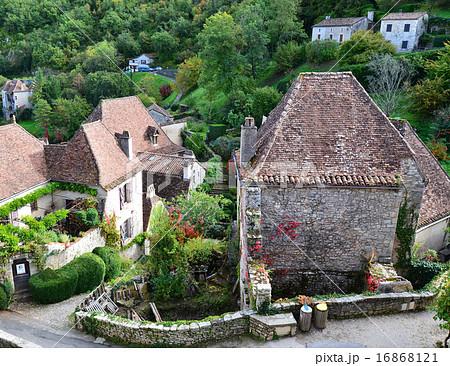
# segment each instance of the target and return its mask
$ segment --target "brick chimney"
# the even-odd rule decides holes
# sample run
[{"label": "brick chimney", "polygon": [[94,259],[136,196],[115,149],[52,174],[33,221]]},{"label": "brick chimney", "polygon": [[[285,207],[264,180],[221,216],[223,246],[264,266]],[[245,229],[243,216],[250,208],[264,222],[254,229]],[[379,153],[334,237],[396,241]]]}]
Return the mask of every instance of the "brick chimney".
[{"label": "brick chimney", "polygon": [[327,15],[325,19],[330,19],[330,15]]},{"label": "brick chimney", "polygon": [[246,117],[244,123],[241,127],[240,153],[240,159],[239,163],[241,167],[245,167],[250,161],[253,156],[255,155],[257,139],[257,128],[255,124],[254,118],[250,117]]},{"label": "brick chimney", "polygon": [[120,145],[122,149],[129,159],[132,160],[133,158],[132,139],[128,131],[123,131],[122,135],[118,134],[117,136],[119,140]]}]

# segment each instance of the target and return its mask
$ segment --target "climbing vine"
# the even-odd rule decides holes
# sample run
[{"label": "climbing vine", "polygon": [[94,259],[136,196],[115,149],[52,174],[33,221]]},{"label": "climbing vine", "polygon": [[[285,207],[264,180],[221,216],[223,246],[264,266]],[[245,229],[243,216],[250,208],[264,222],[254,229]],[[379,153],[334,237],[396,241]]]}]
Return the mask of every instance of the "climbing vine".
[{"label": "climbing vine", "polygon": [[411,247],[415,233],[415,227],[414,223],[416,222],[417,216],[413,208],[408,208],[406,197],[400,208],[398,216],[396,231],[396,236],[399,242],[399,246],[397,250],[398,257],[397,266],[400,269],[406,269],[410,266],[411,260]]}]

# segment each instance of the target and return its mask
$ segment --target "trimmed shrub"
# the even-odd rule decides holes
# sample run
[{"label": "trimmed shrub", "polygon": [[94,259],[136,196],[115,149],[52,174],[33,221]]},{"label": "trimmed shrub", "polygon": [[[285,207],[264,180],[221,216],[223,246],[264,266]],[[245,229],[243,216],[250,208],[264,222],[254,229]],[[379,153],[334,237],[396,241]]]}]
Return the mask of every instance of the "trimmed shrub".
[{"label": "trimmed shrub", "polygon": [[315,40],[308,43],[305,48],[306,52],[306,59],[310,62],[316,64],[320,64],[324,62],[332,60],[337,58],[337,56],[339,45],[336,41],[329,39],[325,39],[321,40]]},{"label": "trimmed shrub", "polygon": [[97,255],[102,259],[105,264],[105,282],[116,278],[120,274],[121,266],[121,260],[120,255],[117,251],[110,247],[97,247],[91,252]]},{"label": "trimmed shrub", "polygon": [[414,289],[420,289],[429,283],[432,279],[443,271],[446,267],[446,265],[438,262],[432,262],[421,260],[412,260],[408,270],[407,278],[412,284]]},{"label": "trimmed shrub", "polygon": [[56,303],[70,298],[74,293],[77,286],[78,274],[76,270],[68,266],[65,266],[57,270],[53,270],[49,268],[38,274],[32,275],[29,280],[29,286],[31,294],[36,302],[44,304]]},{"label": "trimmed shrub", "polygon": [[210,140],[215,140],[221,136],[225,135],[227,127],[225,124],[213,124],[209,125],[209,131],[208,136]]},{"label": "trimmed shrub", "polygon": [[6,310],[9,304],[7,296],[3,288],[3,287],[0,286],[0,310]]},{"label": "trimmed shrub", "polygon": [[98,225],[99,221],[99,217],[98,212],[95,208],[89,208],[85,211],[78,211],[76,214],[77,219],[78,219],[83,222],[83,223],[87,228],[91,228]]},{"label": "trimmed shrub", "polygon": [[86,253],[75,259],[62,268],[68,267],[72,268],[76,270],[78,274],[78,280],[75,292],[76,294],[91,291],[101,284],[104,279],[106,267],[104,261],[97,255],[93,253]]}]

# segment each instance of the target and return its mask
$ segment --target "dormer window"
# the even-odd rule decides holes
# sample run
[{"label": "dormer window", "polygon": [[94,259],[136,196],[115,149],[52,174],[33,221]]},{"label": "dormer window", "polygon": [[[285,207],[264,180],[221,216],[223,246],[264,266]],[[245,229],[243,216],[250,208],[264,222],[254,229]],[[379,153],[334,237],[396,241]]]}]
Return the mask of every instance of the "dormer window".
[{"label": "dormer window", "polygon": [[153,145],[157,145],[158,143],[158,138],[159,134],[158,129],[152,126],[148,126],[147,130],[147,134],[150,141],[152,141]]},{"label": "dormer window", "polygon": [[158,135],[153,135],[152,138],[153,145],[157,145],[158,141],[157,138],[158,140]]}]

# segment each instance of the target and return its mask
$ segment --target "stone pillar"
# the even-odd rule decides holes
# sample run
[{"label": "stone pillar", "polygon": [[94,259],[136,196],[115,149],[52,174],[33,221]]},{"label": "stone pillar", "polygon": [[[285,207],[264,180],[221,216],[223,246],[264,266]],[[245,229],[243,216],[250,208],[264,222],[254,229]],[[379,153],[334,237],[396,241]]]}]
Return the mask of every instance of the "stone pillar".
[{"label": "stone pillar", "polygon": [[256,149],[257,137],[257,128],[255,124],[254,118],[246,117],[244,123],[241,127],[240,153],[240,159],[239,163],[241,167],[245,167],[250,161],[255,154]]}]

